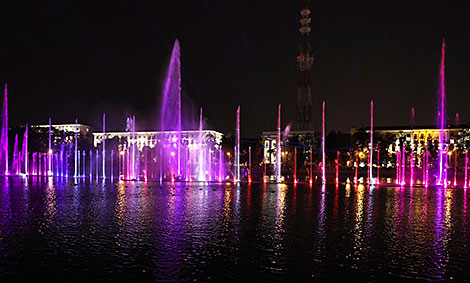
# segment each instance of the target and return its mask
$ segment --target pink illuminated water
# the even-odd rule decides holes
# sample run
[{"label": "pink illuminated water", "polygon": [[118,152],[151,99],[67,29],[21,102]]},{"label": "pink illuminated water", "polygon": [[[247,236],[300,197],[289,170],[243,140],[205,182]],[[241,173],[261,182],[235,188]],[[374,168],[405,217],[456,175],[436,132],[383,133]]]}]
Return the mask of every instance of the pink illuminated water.
[{"label": "pink illuminated water", "polygon": [[325,146],[325,131],[326,133],[325,124],[325,101],[323,101],[322,106],[322,183],[325,184],[326,184],[326,165]]},{"label": "pink illuminated water", "polygon": [[28,159],[29,161],[28,142],[28,124],[26,124],[25,130],[23,138],[22,153],[22,160],[24,167],[24,172],[27,176],[29,173],[29,166]]},{"label": "pink illuminated water", "polygon": [[[173,48],[169,65],[162,98],[161,121],[161,131],[177,131],[176,152],[176,163],[177,165],[176,172],[171,172],[171,175],[181,175],[181,132],[182,128],[181,105],[181,73],[180,50],[179,42],[176,38]],[[164,153],[166,156],[170,153]]]},{"label": "pink illuminated water", "polygon": [[441,53],[441,57],[439,79],[439,86],[440,104],[438,109],[439,125],[440,132],[439,139],[439,172],[437,184],[442,185],[444,181],[447,187],[447,179],[445,178],[444,165],[445,167],[444,160],[444,155],[446,155],[445,144],[445,137],[444,133],[445,119],[446,114],[445,111],[445,47],[446,49],[445,38],[442,42]]},{"label": "pink illuminated water", "polygon": [[468,184],[468,174],[467,176],[468,172],[468,150],[466,150],[465,155],[465,164],[464,181],[464,188],[467,188]]},{"label": "pink illuminated water", "polygon": [[[102,123],[103,127],[103,131],[102,148],[102,177],[105,178],[106,178],[106,168],[105,164],[106,158],[105,159],[106,154],[105,143],[106,138],[105,133],[105,113],[103,113],[103,121]],[[85,175],[85,171],[84,174],[82,175]]]},{"label": "pink illuminated water", "polygon": [[373,184],[373,175],[372,171],[373,167],[373,147],[373,119],[374,107],[373,100],[371,100],[370,105],[370,139],[369,158],[369,184]]},{"label": "pink illuminated water", "polygon": [[293,175],[294,183],[297,183],[297,147],[294,147],[294,171]]},{"label": "pink illuminated water", "polygon": [[413,186],[414,180],[414,140],[413,131],[415,116],[415,110],[413,106],[411,109],[410,123],[411,127],[410,139],[411,137],[410,152],[411,150],[410,159],[410,186]]},{"label": "pink illuminated water", "polygon": [[9,160],[8,155],[9,157],[8,142],[8,113],[7,84],[5,84],[3,106],[1,116],[2,117],[0,145],[0,166],[4,167],[2,168],[1,168],[5,175],[8,175],[9,171]]},{"label": "pink illuminated water", "polygon": [[240,182],[240,106],[238,106],[236,113],[236,130],[235,128],[236,136],[235,155],[235,180],[236,182]]},{"label": "pink illuminated water", "polygon": [[75,122],[76,126],[75,131],[75,141],[74,162],[74,177],[77,177],[78,175],[78,119],[76,119]]},{"label": "pink illuminated water", "polygon": [[14,174],[18,175],[19,173],[20,164],[19,163],[18,143],[18,136],[16,133],[15,138],[14,145],[12,170],[14,173]]}]

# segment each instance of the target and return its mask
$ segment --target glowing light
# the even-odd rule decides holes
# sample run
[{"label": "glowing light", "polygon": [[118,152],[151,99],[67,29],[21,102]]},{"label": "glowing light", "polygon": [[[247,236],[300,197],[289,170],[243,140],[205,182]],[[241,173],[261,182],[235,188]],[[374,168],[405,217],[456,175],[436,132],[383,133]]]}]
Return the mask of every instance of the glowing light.
[{"label": "glowing light", "polygon": [[175,156],[175,152],[171,152],[171,156],[175,157],[173,156]]},{"label": "glowing light", "polygon": [[49,154],[52,154],[53,153],[52,149],[49,149]]}]

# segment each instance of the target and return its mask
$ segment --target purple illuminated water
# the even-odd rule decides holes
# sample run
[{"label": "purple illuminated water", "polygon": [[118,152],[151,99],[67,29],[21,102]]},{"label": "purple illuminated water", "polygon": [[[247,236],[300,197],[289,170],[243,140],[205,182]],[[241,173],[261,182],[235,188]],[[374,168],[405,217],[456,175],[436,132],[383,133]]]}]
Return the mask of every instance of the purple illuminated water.
[{"label": "purple illuminated water", "polygon": [[21,163],[22,163],[24,167],[24,171],[23,173],[27,175],[29,174],[29,164],[28,159],[29,161],[28,142],[28,124],[26,124],[25,130],[23,138],[21,156]]},{"label": "purple illuminated water", "polygon": [[446,114],[445,109],[445,48],[446,46],[444,38],[443,40],[441,50],[441,57],[439,77],[439,97],[440,103],[438,108],[439,126],[440,131],[439,142],[439,172],[437,184],[442,186],[443,182],[446,187],[447,185],[447,179],[445,178],[446,172],[444,159],[447,155],[445,144],[446,140],[444,131]]},{"label": "purple illuminated water", "polygon": [[13,174],[19,175],[20,169],[19,157],[18,144],[18,136],[16,133],[14,143],[13,158],[12,171],[15,173]]},{"label": "purple illuminated water", "polygon": [[51,139],[52,133],[51,118],[49,118],[49,123],[48,140],[48,168],[47,173],[48,175],[52,175],[52,154]]},{"label": "purple illuminated water", "polygon": [[74,177],[78,177],[78,119],[76,119],[75,122],[76,125],[75,130],[75,138],[74,143],[75,141],[74,158]]},{"label": "purple illuminated water", "polygon": [[[106,178],[106,153],[105,140],[106,142],[105,133],[105,113],[103,113],[103,123],[102,121],[103,128],[103,132],[102,149],[102,178]],[[85,176],[85,171],[84,174]]]},{"label": "purple illuminated water", "polygon": [[[171,175],[181,177],[181,142],[182,144],[181,135],[182,126],[181,101],[181,95],[180,50],[179,40],[175,40],[168,69],[167,77],[165,83],[162,100],[161,121],[161,131],[176,131],[177,135],[176,146],[176,171],[171,173]],[[164,152],[165,156],[169,155],[174,149],[166,149],[171,152]]]},{"label": "purple illuminated water", "polygon": [[322,145],[322,177],[321,175],[322,180],[322,184],[326,184],[326,164],[325,145],[326,136],[325,121],[325,101],[323,101],[322,106],[322,141],[321,139]]},{"label": "purple illuminated water", "polygon": [[373,116],[374,110],[373,105],[374,107],[373,100],[371,100],[370,105],[370,138],[369,157],[369,184],[374,184],[373,173],[372,174],[373,168],[373,148],[374,150],[373,141]]},{"label": "purple illuminated water", "polygon": [[8,146],[9,148],[8,141],[8,113],[7,84],[5,84],[3,104],[1,115],[2,122],[1,126],[0,149],[0,171],[7,175],[8,175],[9,171],[9,153]]},{"label": "purple illuminated water", "polygon": [[235,128],[236,134],[235,154],[235,172],[236,174],[235,179],[236,183],[241,181],[240,174],[240,106],[238,106],[236,113],[236,130]]},{"label": "purple illuminated water", "polygon": [[411,127],[410,136],[411,141],[410,146],[410,152],[411,150],[410,157],[410,186],[413,186],[414,182],[414,141],[413,130],[415,118],[415,111],[414,107],[411,108],[410,123]]}]

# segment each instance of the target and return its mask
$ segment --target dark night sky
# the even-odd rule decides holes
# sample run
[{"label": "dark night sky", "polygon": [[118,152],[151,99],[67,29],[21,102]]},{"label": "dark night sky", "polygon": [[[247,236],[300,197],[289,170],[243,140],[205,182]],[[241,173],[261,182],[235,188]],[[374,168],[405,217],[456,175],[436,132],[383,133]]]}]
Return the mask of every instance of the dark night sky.
[{"label": "dark night sky", "polygon": [[[1,1],[0,9],[0,84],[8,83],[11,125],[26,123],[45,123],[50,115],[55,123],[72,123],[77,116],[81,122],[101,127],[101,113],[106,112],[110,129],[124,129],[126,115],[135,114],[141,130],[157,125],[160,94],[170,54],[168,46],[178,37],[182,50],[182,64],[189,76],[183,75],[184,108],[195,110],[203,106],[209,127],[226,132],[233,130],[237,104],[242,106],[242,136],[251,137],[275,128],[277,104],[283,104],[283,127],[293,118],[295,99],[295,58],[298,52],[298,22],[300,5],[294,0],[256,1],[161,1]],[[468,121],[470,58],[470,20],[464,1],[357,1],[357,15],[354,1],[316,1],[311,5],[312,15],[311,41],[315,60],[313,68],[315,110],[319,118],[321,100],[325,99],[327,107],[327,129],[348,131],[350,126],[368,125],[369,99],[374,98],[376,125],[406,125],[409,121],[410,107],[415,106],[417,124],[433,124],[436,111],[436,96],[441,39],[444,35],[447,40],[447,85],[449,118],[459,111],[462,123]],[[356,44],[355,68],[353,68],[354,40]],[[356,90],[352,98],[352,76]],[[355,14],[357,18],[356,35],[354,31]]]}]

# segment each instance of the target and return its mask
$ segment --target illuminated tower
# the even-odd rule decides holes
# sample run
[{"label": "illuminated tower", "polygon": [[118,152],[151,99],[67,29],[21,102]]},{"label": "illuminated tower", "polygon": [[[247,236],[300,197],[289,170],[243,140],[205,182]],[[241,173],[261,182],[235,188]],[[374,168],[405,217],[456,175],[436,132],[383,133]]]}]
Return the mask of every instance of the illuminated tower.
[{"label": "illuminated tower", "polygon": [[313,130],[313,122],[311,86],[312,84],[311,70],[314,58],[311,52],[309,37],[311,29],[309,25],[311,21],[310,15],[310,11],[307,7],[307,0],[303,1],[303,2],[303,7],[300,12],[301,16],[300,23],[301,25],[299,29],[301,35],[299,48],[300,54],[297,58],[298,67],[297,82],[297,94],[295,116],[295,130]]}]

